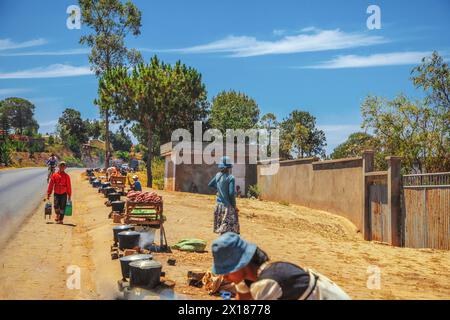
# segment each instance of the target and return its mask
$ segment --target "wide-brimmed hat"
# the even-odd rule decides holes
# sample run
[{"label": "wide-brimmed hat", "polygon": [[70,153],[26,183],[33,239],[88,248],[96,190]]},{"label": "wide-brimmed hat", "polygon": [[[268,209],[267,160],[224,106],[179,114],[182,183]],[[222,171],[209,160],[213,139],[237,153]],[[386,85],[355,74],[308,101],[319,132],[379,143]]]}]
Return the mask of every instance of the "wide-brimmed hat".
[{"label": "wide-brimmed hat", "polygon": [[227,156],[223,156],[225,157],[221,157],[219,162],[218,165],[219,169],[230,168],[234,167],[233,166],[229,157]]},{"label": "wide-brimmed hat", "polygon": [[139,178],[138,177],[137,175],[133,175],[132,178],[133,179],[135,180]]},{"label": "wide-brimmed hat", "polygon": [[59,166],[63,166],[61,165],[66,166],[67,166],[65,161],[61,161],[60,163],[59,161]]},{"label": "wide-brimmed hat", "polygon": [[249,264],[255,253],[257,248],[256,244],[248,242],[241,238],[237,233],[227,232],[221,236],[212,243],[212,252],[214,260],[212,268],[212,272],[218,275],[227,274],[238,271]]}]

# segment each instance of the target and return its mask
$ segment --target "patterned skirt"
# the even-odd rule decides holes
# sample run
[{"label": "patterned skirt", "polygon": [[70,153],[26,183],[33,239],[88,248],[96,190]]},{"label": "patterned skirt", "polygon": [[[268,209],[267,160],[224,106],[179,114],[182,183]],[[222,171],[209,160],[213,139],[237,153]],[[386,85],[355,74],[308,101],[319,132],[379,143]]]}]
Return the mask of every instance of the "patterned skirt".
[{"label": "patterned skirt", "polygon": [[232,206],[227,206],[221,203],[217,203],[215,208],[214,215],[214,232],[221,234],[228,232],[232,232],[240,234],[240,229],[238,215],[235,210]]}]

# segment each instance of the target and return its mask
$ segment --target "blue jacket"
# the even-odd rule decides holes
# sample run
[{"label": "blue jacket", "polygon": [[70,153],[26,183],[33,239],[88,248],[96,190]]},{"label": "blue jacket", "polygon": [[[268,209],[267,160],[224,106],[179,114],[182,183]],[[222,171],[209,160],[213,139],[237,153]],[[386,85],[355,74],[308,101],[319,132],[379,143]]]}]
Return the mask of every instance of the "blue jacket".
[{"label": "blue jacket", "polygon": [[217,190],[217,202],[226,205],[224,206],[229,206],[236,207],[236,203],[235,180],[234,176],[230,174],[226,174],[219,172],[212,178],[208,185],[208,186],[213,188]]}]

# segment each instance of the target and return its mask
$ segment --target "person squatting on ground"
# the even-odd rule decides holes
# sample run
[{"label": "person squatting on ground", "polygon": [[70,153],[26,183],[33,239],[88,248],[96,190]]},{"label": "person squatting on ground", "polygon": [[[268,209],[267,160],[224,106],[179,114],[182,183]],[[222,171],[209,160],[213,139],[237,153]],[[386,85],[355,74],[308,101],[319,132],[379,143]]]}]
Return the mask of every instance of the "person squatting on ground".
[{"label": "person squatting on ground", "polygon": [[224,275],[225,280],[236,283],[236,300],[350,300],[350,298],[339,286],[323,275],[310,269],[305,269],[288,262],[270,262],[268,255],[254,244],[246,241],[236,234],[231,232],[224,234],[214,241],[212,245],[213,261],[212,273],[219,275]]},{"label": "person squatting on ground", "polygon": [[136,175],[135,174],[132,178],[134,182],[133,182],[132,186],[132,190],[135,191],[142,191],[142,187],[140,181],[139,182],[139,177]]},{"label": "person squatting on ground", "polygon": [[62,161],[59,164],[59,168],[58,172],[52,174],[50,181],[48,185],[47,195],[47,199],[50,199],[51,194],[54,193],[54,207],[56,216],[55,221],[59,224],[63,223],[64,216],[64,212],[68,200],[70,201],[72,193],[70,177],[65,171],[66,167],[66,163]]},{"label": "person squatting on ground", "polygon": [[221,234],[228,232],[240,233],[240,228],[238,216],[239,211],[236,205],[235,178],[230,172],[230,170],[233,166],[230,162],[230,158],[226,156],[221,158],[218,167],[220,170],[211,180],[208,185],[208,186],[217,190],[216,203],[214,214],[214,232]]}]

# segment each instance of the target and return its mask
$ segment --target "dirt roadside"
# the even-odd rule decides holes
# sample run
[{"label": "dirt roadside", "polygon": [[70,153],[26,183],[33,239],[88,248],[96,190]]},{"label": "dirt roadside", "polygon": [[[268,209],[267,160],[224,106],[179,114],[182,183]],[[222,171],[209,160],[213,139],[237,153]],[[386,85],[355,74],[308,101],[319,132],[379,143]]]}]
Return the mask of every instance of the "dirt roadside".
[{"label": "dirt roadside", "polygon": [[[284,260],[317,270],[334,280],[355,299],[450,299],[450,252],[437,250],[400,248],[364,241],[348,220],[325,212],[302,207],[248,199],[238,199],[242,237],[259,244],[273,260]],[[99,195],[77,171],[71,172],[74,192],[74,217],[66,218],[65,225],[45,224],[42,205],[28,220],[0,254],[0,299],[111,299],[118,297],[117,280],[121,279],[119,262],[110,258],[113,222],[107,218],[110,209],[104,206],[105,199]],[[164,198],[164,211],[167,218],[166,231],[169,244],[173,244],[184,238],[200,238],[208,241],[208,248],[216,236],[212,231],[214,197],[194,194],[158,191]],[[176,282],[175,292],[188,298],[211,299],[204,290],[186,286],[185,279],[187,271],[193,269],[207,270],[211,267],[212,258],[210,253],[197,254],[175,251],[171,254],[155,254],[155,259],[161,262],[168,278]],[[67,277],[66,270],[69,265],[78,265],[81,271],[81,290],[69,290],[66,286]],[[367,289],[367,282],[371,271],[380,269],[381,289]],[[167,258],[176,258],[176,266],[167,266]]]}]

